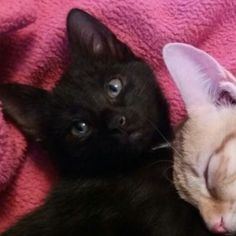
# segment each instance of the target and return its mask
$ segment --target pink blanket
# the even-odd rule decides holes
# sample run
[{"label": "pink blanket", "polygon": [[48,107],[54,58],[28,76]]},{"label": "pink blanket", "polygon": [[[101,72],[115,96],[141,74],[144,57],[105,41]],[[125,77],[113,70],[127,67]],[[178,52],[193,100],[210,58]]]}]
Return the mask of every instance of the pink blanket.
[{"label": "pink blanket", "polygon": [[[161,57],[161,49],[167,42],[179,41],[189,43],[206,50],[218,59],[220,63],[233,72],[236,68],[236,0],[230,0],[119,0],[17,0],[2,0],[0,4],[0,81],[16,81],[46,88],[51,88],[60,77],[66,63],[67,50],[66,46],[65,21],[68,11],[75,6],[87,11],[96,16],[112,29],[119,39],[128,44],[136,54],[145,59],[153,68],[171,106],[171,114],[173,125],[177,124],[185,114],[183,104],[177,91],[168,76]],[[3,117],[0,112],[0,231],[5,230],[21,216],[30,211],[41,203],[55,180],[56,173],[48,161],[44,152],[34,144],[28,144],[21,132]]]}]

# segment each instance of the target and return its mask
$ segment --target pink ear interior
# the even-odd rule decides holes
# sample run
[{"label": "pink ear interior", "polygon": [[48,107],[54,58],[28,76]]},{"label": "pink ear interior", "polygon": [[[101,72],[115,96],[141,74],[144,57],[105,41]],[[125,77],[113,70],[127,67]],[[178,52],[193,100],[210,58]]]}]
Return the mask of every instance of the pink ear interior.
[{"label": "pink ear interior", "polygon": [[230,81],[233,87],[236,86],[235,80],[233,76],[226,70],[211,56],[205,52],[190,45],[182,43],[168,43],[163,49],[163,57],[166,65],[171,75],[179,90],[186,105],[186,108],[189,109],[194,106],[199,106],[209,104],[215,104],[221,95],[224,90],[220,85],[220,82],[225,81]]}]

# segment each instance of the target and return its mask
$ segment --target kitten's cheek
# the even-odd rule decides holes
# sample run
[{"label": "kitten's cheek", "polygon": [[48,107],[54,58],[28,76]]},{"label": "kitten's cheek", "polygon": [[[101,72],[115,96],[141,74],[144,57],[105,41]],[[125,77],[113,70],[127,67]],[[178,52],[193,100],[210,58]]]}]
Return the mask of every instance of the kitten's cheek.
[{"label": "kitten's cheek", "polygon": [[129,135],[129,139],[130,143],[134,144],[142,142],[142,134],[139,132],[135,132]]}]

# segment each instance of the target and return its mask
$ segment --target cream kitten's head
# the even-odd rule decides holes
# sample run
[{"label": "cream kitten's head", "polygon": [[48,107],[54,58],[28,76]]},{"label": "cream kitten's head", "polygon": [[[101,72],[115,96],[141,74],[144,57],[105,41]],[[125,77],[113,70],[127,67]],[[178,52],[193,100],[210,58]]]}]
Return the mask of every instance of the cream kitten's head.
[{"label": "cream kitten's head", "polygon": [[188,115],[187,119],[177,131],[174,146],[175,150],[174,163],[174,182],[180,196],[184,199],[198,208],[206,224],[210,230],[216,233],[223,233],[236,234],[236,105],[234,104],[236,100],[236,79],[227,71],[213,58],[203,51],[186,44],[176,43],[166,44],[163,50],[164,60],[170,73],[178,88],[185,104]]}]

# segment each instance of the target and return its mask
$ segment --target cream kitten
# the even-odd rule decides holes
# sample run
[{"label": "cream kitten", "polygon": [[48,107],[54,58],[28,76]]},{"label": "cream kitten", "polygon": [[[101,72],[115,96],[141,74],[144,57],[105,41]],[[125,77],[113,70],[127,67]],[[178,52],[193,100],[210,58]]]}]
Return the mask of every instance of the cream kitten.
[{"label": "cream kitten", "polygon": [[213,58],[205,52],[192,46],[181,43],[170,43],[165,46],[163,50],[163,57],[169,71],[181,94],[187,110],[188,116],[186,120],[178,130],[176,136],[176,140],[174,144],[175,151],[174,162],[174,182],[180,196],[188,202],[198,208],[207,226],[212,232],[234,234],[236,233],[236,105],[234,104],[236,99],[236,80],[231,73],[227,71]]}]

